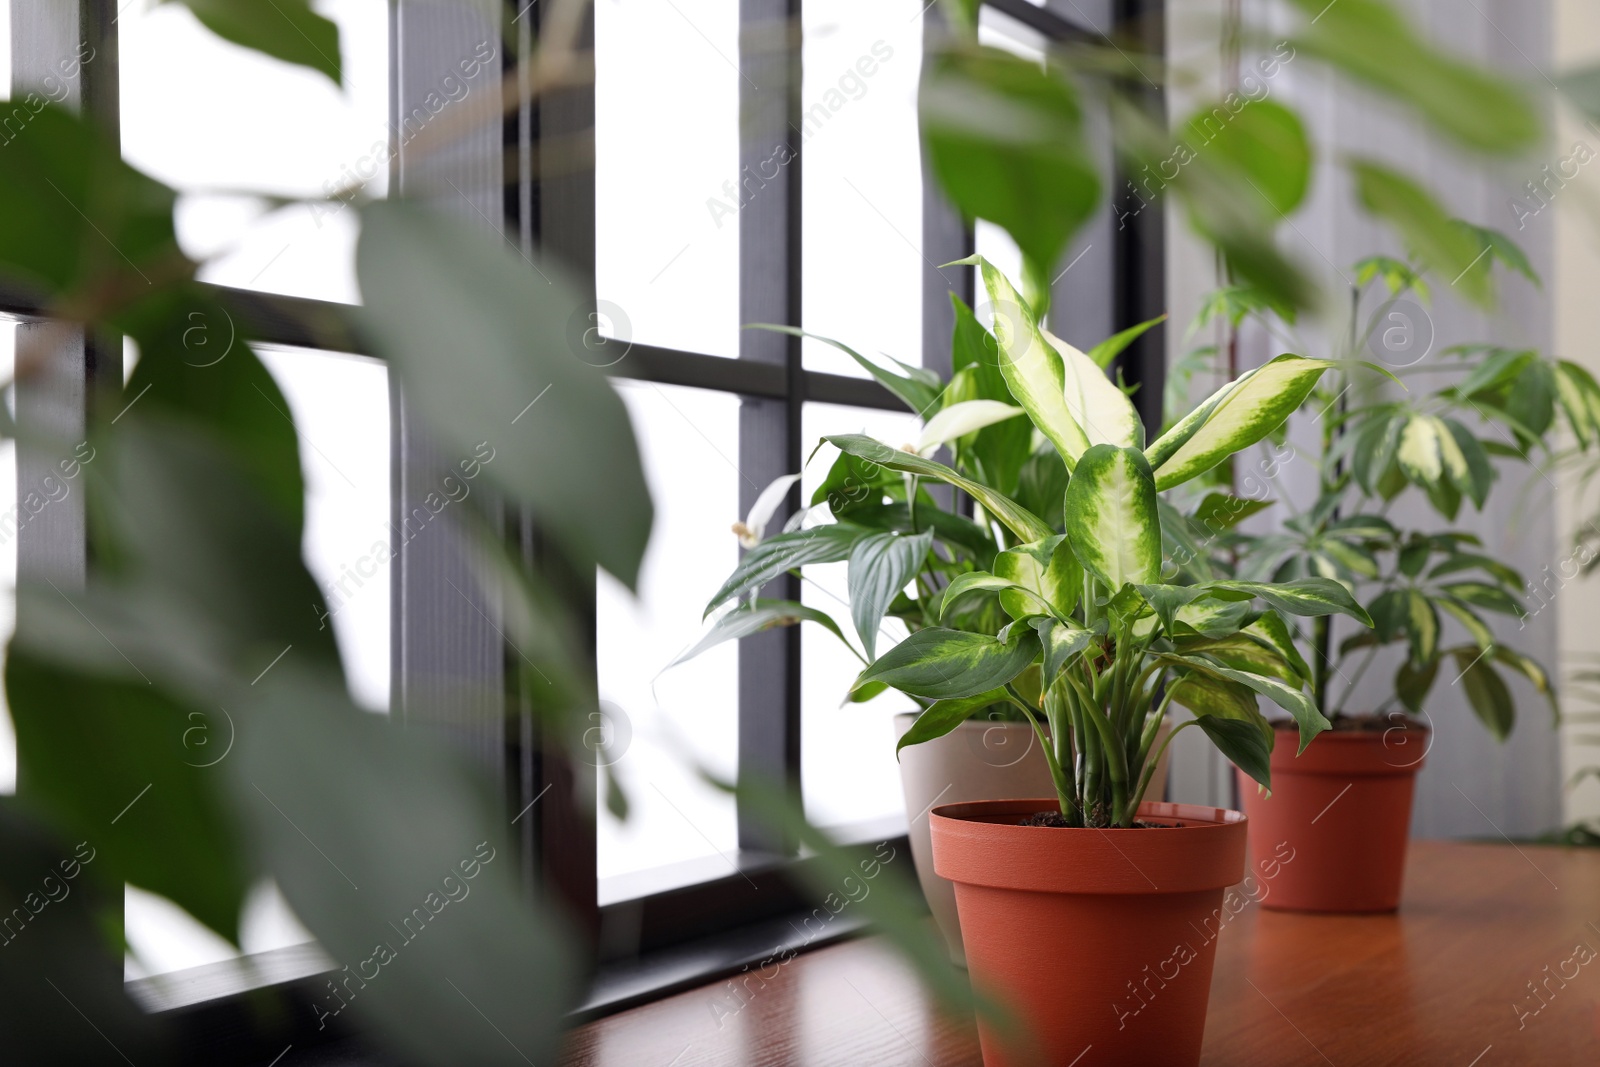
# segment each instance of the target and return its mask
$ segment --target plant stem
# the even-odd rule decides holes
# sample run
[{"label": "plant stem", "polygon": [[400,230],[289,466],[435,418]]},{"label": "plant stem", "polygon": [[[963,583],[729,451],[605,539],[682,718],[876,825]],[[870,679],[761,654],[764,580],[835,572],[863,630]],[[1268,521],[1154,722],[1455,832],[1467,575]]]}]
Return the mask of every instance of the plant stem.
[{"label": "plant stem", "polygon": [[1054,783],[1062,816],[1070,825],[1074,822],[1076,810],[1067,778],[1036,718],[1036,711],[1007,683],[1005,690],[1009,700],[1022,710],[1043,749]]}]

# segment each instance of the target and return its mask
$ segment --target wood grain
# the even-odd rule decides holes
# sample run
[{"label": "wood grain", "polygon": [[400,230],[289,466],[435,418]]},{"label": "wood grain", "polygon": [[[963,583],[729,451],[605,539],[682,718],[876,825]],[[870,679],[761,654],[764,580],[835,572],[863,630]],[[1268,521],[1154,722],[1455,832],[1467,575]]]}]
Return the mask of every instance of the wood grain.
[{"label": "wood grain", "polygon": [[[1269,911],[1251,902],[1220,934],[1202,1064],[1206,1067],[1487,1067],[1600,1064],[1600,883],[1600,852],[1525,846],[1423,842],[1412,845],[1402,911],[1390,916],[1311,915]],[[875,938],[813,951],[736,984],[718,983],[588,1024],[570,1034],[566,1067],[758,1067],[839,1065],[977,1067],[981,1062],[971,1021],[944,1018],[891,948]]]}]

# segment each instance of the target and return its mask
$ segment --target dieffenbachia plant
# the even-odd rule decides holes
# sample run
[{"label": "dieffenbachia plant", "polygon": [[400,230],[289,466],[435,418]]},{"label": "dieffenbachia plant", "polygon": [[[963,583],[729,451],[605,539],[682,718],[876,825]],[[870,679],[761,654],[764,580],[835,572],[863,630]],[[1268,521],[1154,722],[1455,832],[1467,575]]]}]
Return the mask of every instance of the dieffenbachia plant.
[{"label": "dieffenbachia plant", "polygon": [[[1237,765],[1266,787],[1274,733],[1257,706],[1262,695],[1294,716],[1303,746],[1330,724],[1304,690],[1312,674],[1295,646],[1288,617],[1344,613],[1366,625],[1369,618],[1340,583],[1317,576],[1276,583],[1222,579],[1175,586],[1164,579],[1162,493],[1190,481],[1276,430],[1302,403],[1331,362],[1286,354],[1226,385],[1148,445],[1136,409],[1104,368],[1132,336],[1119,335],[1086,354],[1047,332],[1002,272],[975,256],[997,316],[992,336],[959,304],[954,377],[940,392],[923,378],[877,370],[880,379],[933,411],[920,446],[897,448],[861,434],[826,437],[842,453],[812,503],[831,511],[833,520],[771,536],[752,549],[711,600],[706,614],[722,610],[708,636],[690,652],[773,625],[812,620],[846,638],[830,616],[803,605],[755,599],[756,591],[780,574],[812,564],[848,561],[850,609],[866,663],[852,689],[858,695],[895,688],[925,708],[900,746],[931,740],[993,705],[1010,705],[1039,731],[1063,817],[1071,826],[1130,826],[1160,755],[1155,746],[1159,724],[1171,703],[1190,709],[1196,725]],[[974,500],[974,519],[940,508],[922,483],[943,481]],[[875,639],[885,615],[899,616],[913,632],[881,653]],[[953,466],[929,457],[939,443],[951,446]]]}]

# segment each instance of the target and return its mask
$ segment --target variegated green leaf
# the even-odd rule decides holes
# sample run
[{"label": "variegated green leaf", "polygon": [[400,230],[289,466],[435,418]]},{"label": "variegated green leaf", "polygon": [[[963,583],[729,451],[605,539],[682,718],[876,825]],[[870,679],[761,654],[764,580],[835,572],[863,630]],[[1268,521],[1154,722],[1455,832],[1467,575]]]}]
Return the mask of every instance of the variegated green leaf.
[{"label": "variegated green leaf", "polygon": [[[969,572],[958,576],[946,587],[939,609],[939,621],[944,622],[952,613],[967,611],[987,597],[994,597],[1004,590],[1017,590],[1013,582],[986,572]],[[1036,603],[1035,610],[1042,610],[1047,606],[1042,603]]]},{"label": "variegated green leaf", "polygon": [[940,410],[925,426],[918,440],[916,452],[920,455],[929,456],[942,445],[999,422],[1025,414],[1022,408],[992,400],[976,399],[954,403]]},{"label": "variegated green leaf", "polygon": [[1222,754],[1264,788],[1270,790],[1270,756],[1273,745],[1273,735],[1270,725],[1265,735],[1255,724],[1243,719],[1226,718],[1218,715],[1200,715],[1196,722]]},{"label": "variegated green leaf", "polygon": [[1337,581],[1320,577],[1308,577],[1274,584],[1227,580],[1206,583],[1207,588],[1240,592],[1259,598],[1280,611],[1293,615],[1311,617],[1335,614],[1344,614],[1367,626],[1372,626],[1372,620],[1344,586]]},{"label": "variegated green leaf", "polygon": [[1045,340],[1030,310],[1003,273],[979,255],[958,262],[977,265],[984,280],[994,317],[994,333],[999,345],[999,367],[1012,394],[1027,412],[1034,424],[1055,447],[1071,470],[1090,443],[1085,428],[1075,419],[1067,402],[1065,373],[1061,355]]},{"label": "variegated green leaf", "polygon": [[847,559],[854,543],[871,532],[861,527],[843,523],[833,523],[768,538],[745,554],[734,571],[706,606],[703,618],[727,601],[759,588],[780,575],[808,564],[837,562]]},{"label": "variegated green leaf", "polygon": [[989,635],[931,627],[916,631],[861,672],[852,688],[856,689],[873,682],[881,682],[909,696],[940,700],[975,696],[1008,684],[1040,655],[1040,640],[1031,628],[1019,629],[1006,644]]},{"label": "variegated green leaf", "polygon": [[1065,398],[1069,412],[1092,444],[1109,444],[1121,447],[1143,447],[1144,429],[1142,421],[1128,396],[1108,378],[1102,367],[1075,347],[1046,330],[1041,329],[1041,335],[1062,359]]},{"label": "variegated green leaf", "polygon": [[1303,680],[1311,681],[1312,672],[1296,646],[1294,635],[1282,616],[1274,610],[1267,612],[1241,632],[1262,643],[1274,651],[1288,663]]},{"label": "variegated green leaf", "polygon": [[1335,365],[1331,362],[1283,354],[1219,390],[1144,450],[1155,473],[1156,488],[1164,491],[1208,471],[1233,454],[1261,440],[1278,428],[1305,400],[1324,371]]},{"label": "variegated green leaf", "polygon": [[1162,659],[1189,667],[1195,670],[1241,684],[1272,701],[1289,712],[1299,726],[1301,753],[1317,734],[1331,728],[1331,724],[1305,693],[1274,678],[1225,667],[1211,661],[1192,656],[1162,655]]},{"label": "variegated green leaf", "polygon": [[1155,584],[1159,579],[1162,554],[1161,531],[1158,514],[1156,488],[1148,462],[1139,450],[1100,444],[1090,448],[1081,456],[1065,496],[1065,519],[1068,540],[1080,564],[1114,593],[1129,583],[1137,585]]},{"label": "variegated green leaf", "polygon": [[1397,455],[1400,468],[1410,481],[1425,488],[1435,486],[1444,474],[1444,461],[1440,451],[1438,425],[1436,421],[1426,416],[1412,416],[1402,433]]},{"label": "variegated green leaf", "polygon": [[1081,595],[1083,571],[1064,536],[1058,535],[1041,541],[1019,546],[997,555],[994,565],[995,575],[1013,583],[1021,589],[1000,591],[1001,606],[1015,619],[1039,613],[1041,600],[1049,612],[1062,619],[1069,616]]},{"label": "variegated green leaf", "polygon": [[904,747],[929,741],[947,734],[973,715],[992,705],[1007,702],[1005,691],[997,688],[988,692],[962,698],[937,701],[921,713],[898,742],[896,748],[896,759]]},{"label": "variegated green leaf", "polygon": [[1515,706],[1504,682],[1482,654],[1469,647],[1455,651],[1454,656],[1460,673],[1459,677],[1473,710],[1498,741],[1505,741],[1514,726]]},{"label": "variegated green leaf", "polygon": [[824,438],[844,452],[895,471],[933,478],[954,486],[971,496],[1023,542],[1033,542],[1053,536],[1054,530],[1040,518],[1007,497],[965,477],[943,464],[891,447],[865,435],[838,435]]},{"label": "variegated green leaf", "polygon": [[1087,649],[1095,636],[1094,632],[1053,618],[1032,619],[1032,625],[1039,634],[1043,647],[1043,657],[1042,677],[1053,682],[1062,669],[1071,659]]}]

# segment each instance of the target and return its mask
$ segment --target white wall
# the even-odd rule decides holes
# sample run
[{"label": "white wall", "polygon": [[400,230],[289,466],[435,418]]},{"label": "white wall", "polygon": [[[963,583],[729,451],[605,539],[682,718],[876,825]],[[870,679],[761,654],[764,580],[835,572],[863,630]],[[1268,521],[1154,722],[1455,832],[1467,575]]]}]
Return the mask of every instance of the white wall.
[{"label": "white wall", "polygon": [[[1435,300],[1428,314],[1436,335],[1429,362],[1451,343],[1478,339],[1550,350],[1553,341],[1555,220],[1519,231],[1506,206],[1508,195],[1552,159],[1548,147],[1522,163],[1484,167],[1428,134],[1417,120],[1339,79],[1299,54],[1271,81],[1271,97],[1296,107],[1307,122],[1319,156],[1310,197],[1281,233],[1282,246],[1336,294],[1346,287],[1340,275],[1365,254],[1400,252],[1393,238],[1356,208],[1338,159],[1345,152],[1374,156],[1429,183],[1455,215],[1514,233],[1548,283],[1542,291],[1521,280],[1504,281],[1497,311],[1488,315],[1451,297],[1447,279],[1434,282]],[[1442,677],[1428,708],[1436,731],[1428,764],[1419,781],[1414,830],[1420,836],[1527,835],[1550,829],[1561,820],[1560,754],[1548,713],[1530,686],[1513,679],[1520,720],[1509,743],[1498,746],[1475,719],[1458,687]],[[1501,69],[1507,76],[1546,88],[1540,72],[1551,62],[1550,0],[1414,0],[1401,6],[1436,45]],[[1504,465],[1494,495],[1481,516],[1467,506],[1454,525],[1480,534],[1489,553],[1533,574],[1558,561],[1558,545],[1564,543],[1552,516],[1554,483],[1536,470]],[[1174,93],[1173,112],[1180,116],[1219,84],[1217,33],[1223,0],[1174,0],[1169,15],[1169,46],[1175,59],[1209,71],[1192,93]],[[1169,232],[1169,304],[1175,324],[1189,320],[1199,295],[1217,283],[1210,256],[1173,216]],[[1317,485],[1310,459],[1296,459],[1273,482],[1272,495],[1283,503],[1251,521],[1268,527],[1309,501]],[[1497,637],[1556,666],[1557,612],[1541,612],[1522,630],[1515,620],[1498,628]],[[1175,787],[1182,799],[1216,799],[1214,767],[1198,752],[1183,752],[1175,766]],[[1384,699],[1395,664],[1378,661],[1354,690],[1353,712]],[[1248,331],[1241,341],[1241,369],[1259,364],[1289,347],[1279,340]],[[1446,526],[1419,498],[1399,501],[1390,517],[1428,530]],[[1343,320],[1331,315],[1327,323],[1302,323],[1300,348],[1310,355],[1326,355],[1325,330],[1343,328]],[[1245,18],[1259,26],[1293,25],[1264,0],[1244,0]],[[1292,429],[1291,441],[1309,454],[1320,429],[1303,415]],[[1181,354],[1183,328],[1171,330],[1171,359]],[[1212,797],[1186,794],[1189,789],[1213,789]]]}]

